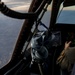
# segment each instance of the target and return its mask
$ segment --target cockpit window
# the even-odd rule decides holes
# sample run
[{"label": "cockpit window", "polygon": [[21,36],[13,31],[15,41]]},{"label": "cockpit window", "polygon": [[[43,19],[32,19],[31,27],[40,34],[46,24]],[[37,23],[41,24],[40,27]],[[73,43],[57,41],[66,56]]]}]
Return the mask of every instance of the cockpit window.
[{"label": "cockpit window", "polygon": [[61,11],[60,9],[60,14],[58,15],[57,22],[55,23],[59,23],[70,24],[75,24],[75,6],[73,5],[74,6],[62,7]]},{"label": "cockpit window", "polygon": [[[25,20],[16,19],[8,17],[4,15],[0,12],[0,69],[2,67],[7,63],[8,63],[12,55],[14,48],[15,45],[20,31],[23,23],[24,21]],[[4,2],[7,6],[8,7],[13,10],[21,12],[27,12],[31,2],[31,0],[2,0],[0,1]]]},{"label": "cockpit window", "polygon": [[[0,68],[1,68],[10,61],[13,51],[17,41],[20,31],[25,20],[23,19],[17,19],[9,17],[5,15],[0,12]],[[32,0],[2,0],[0,1],[4,2],[5,5],[9,8],[15,11],[21,12],[22,13],[26,12],[27,13],[29,9],[30,3],[31,5]],[[41,21],[45,26],[46,24],[46,27],[49,27],[50,15],[52,13],[50,13],[52,5],[53,4],[49,5],[48,9],[47,7],[47,11],[43,16],[43,17]],[[46,29],[41,27],[43,26],[40,25],[39,28],[41,31],[43,29],[44,30]]]}]

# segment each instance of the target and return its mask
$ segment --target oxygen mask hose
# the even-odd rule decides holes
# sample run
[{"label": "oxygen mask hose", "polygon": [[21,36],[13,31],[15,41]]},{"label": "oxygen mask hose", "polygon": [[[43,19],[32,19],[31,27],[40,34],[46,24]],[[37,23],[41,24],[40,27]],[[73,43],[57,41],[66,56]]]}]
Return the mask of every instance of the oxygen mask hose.
[{"label": "oxygen mask hose", "polygon": [[12,18],[21,19],[29,19],[36,18],[37,14],[32,12],[28,13],[22,13],[12,10],[6,6],[3,2],[0,2],[0,9],[1,13],[2,13],[7,16]]}]

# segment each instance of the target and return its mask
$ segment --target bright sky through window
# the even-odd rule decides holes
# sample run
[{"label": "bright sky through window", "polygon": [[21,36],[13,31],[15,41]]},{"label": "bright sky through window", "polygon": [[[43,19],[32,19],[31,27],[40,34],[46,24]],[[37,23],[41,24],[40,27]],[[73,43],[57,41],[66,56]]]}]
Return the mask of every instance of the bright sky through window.
[{"label": "bright sky through window", "polygon": [[30,3],[31,0],[2,0],[2,2],[3,2],[10,8],[17,11],[24,11],[24,12],[28,10]]}]

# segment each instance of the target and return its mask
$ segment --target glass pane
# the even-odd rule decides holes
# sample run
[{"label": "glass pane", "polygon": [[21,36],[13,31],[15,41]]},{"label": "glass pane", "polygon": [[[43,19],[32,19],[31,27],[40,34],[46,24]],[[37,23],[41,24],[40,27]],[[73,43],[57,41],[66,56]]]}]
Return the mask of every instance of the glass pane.
[{"label": "glass pane", "polygon": [[[12,18],[6,16],[1,13],[0,14],[0,68],[4,66],[4,65],[8,63],[12,55],[13,51],[15,45],[20,31],[23,23],[24,21],[25,20],[21,20]],[[2,0],[2,2],[3,2],[10,8],[16,11],[24,12],[28,12],[27,11],[31,2],[31,0]]]},{"label": "glass pane", "polygon": [[[0,14],[0,68],[4,66],[4,65],[8,63],[11,58],[15,45],[20,31],[23,23],[24,21],[25,20],[21,20],[12,18],[6,16],[1,13]],[[2,0],[2,2],[4,2],[7,6],[8,7],[13,10],[21,12],[27,12],[29,8],[30,4],[32,0]],[[51,12],[50,14],[51,9],[51,5],[49,5],[49,6],[46,13],[44,15],[42,19],[42,21],[48,28],[49,26],[50,20],[50,16]],[[42,29],[45,29],[41,27],[39,27]]]},{"label": "glass pane", "polygon": [[70,6],[68,7],[64,7],[59,16],[57,20],[57,23],[62,23],[71,24],[75,24],[75,6]]}]

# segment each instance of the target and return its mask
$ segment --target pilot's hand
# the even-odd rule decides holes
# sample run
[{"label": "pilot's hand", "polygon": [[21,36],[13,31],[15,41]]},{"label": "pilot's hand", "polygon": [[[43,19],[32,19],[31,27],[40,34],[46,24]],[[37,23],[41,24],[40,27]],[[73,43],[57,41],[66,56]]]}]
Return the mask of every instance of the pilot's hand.
[{"label": "pilot's hand", "polygon": [[65,45],[64,50],[68,49],[71,43],[71,41],[67,42],[65,42]]}]

